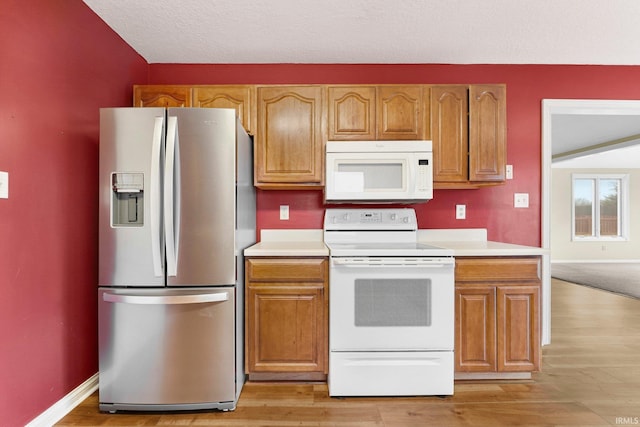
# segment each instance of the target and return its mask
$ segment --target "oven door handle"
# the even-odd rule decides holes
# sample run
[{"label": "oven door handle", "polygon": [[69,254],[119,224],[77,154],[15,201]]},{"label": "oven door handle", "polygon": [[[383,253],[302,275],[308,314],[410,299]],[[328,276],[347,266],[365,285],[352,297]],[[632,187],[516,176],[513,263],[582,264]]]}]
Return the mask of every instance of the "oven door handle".
[{"label": "oven door handle", "polygon": [[350,257],[352,258],[331,258],[334,265],[349,267],[409,267],[432,268],[436,268],[453,267],[455,260],[452,258],[356,258]]}]

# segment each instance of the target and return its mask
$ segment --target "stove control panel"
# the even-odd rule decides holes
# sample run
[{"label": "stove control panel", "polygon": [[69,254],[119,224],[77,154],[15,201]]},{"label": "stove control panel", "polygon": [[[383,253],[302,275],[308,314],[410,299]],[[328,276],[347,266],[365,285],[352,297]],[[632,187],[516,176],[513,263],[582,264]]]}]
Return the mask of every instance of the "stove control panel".
[{"label": "stove control panel", "polygon": [[325,210],[324,230],[417,230],[417,220],[415,210],[410,208],[348,209],[329,209]]}]

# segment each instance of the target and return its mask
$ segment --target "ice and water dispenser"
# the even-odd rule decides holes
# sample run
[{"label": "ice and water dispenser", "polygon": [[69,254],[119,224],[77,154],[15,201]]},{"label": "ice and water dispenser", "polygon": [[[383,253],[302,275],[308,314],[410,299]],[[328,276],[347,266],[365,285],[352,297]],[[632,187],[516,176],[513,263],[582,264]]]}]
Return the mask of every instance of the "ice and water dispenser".
[{"label": "ice and water dispenser", "polygon": [[143,226],[144,188],[144,184],[143,173],[122,173],[116,172],[112,174],[112,202],[111,207],[112,211],[111,215],[112,227],[120,227]]}]

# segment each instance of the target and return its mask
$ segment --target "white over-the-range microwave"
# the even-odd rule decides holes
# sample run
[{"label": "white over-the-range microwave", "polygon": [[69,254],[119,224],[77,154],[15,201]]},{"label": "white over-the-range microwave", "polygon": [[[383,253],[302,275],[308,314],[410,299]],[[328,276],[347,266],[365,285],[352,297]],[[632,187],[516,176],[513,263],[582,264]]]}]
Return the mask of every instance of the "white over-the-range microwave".
[{"label": "white over-the-range microwave", "polygon": [[425,140],[401,141],[328,141],[326,145],[326,168],[325,201],[329,203],[411,203],[428,201],[433,198],[432,142]]}]

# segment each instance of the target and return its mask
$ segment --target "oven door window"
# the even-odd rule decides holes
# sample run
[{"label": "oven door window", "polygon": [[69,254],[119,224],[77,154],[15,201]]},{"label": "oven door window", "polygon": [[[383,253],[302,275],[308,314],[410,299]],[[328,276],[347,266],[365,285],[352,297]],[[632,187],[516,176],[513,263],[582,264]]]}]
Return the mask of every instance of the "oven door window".
[{"label": "oven door window", "polygon": [[431,281],[422,279],[355,279],[354,310],[354,323],[356,327],[426,327],[431,325]]}]

